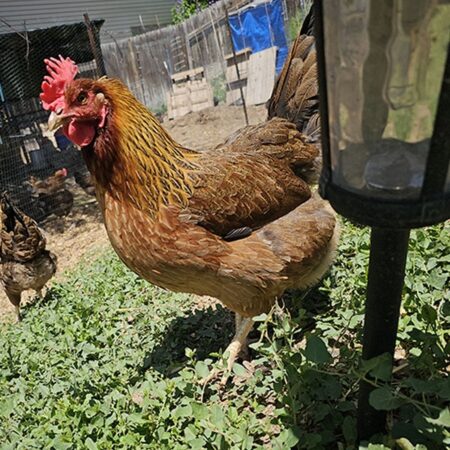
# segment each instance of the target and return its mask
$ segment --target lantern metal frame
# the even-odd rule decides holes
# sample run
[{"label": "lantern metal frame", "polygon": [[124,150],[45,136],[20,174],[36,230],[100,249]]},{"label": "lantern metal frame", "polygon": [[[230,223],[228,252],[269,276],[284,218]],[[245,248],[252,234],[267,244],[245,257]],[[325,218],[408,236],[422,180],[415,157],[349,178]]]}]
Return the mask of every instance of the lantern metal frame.
[{"label": "lantern metal frame", "polygon": [[450,114],[450,44],[448,48],[443,79],[427,161],[421,194],[416,200],[406,198],[399,201],[382,198],[378,198],[375,191],[373,196],[361,195],[333,183],[333,176],[331,166],[328,118],[328,108],[322,4],[320,0],[315,0],[314,5],[317,61],[318,65],[318,77],[320,92],[320,107],[322,134],[323,166],[319,187],[321,196],[329,201],[337,212],[344,216],[362,224],[371,226],[393,228],[413,228],[431,225],[444,221],[450,217],[450,193],[445,194],[444,190],[450,159],[450,128],[448,121]]},{"label": "lantern metal frame", "polygon": [[[345,217],[372,227],[369,268],[366,296],[362,359],[367,360],[385,353],[391,354],[392,362],[395,348],[408,247],[410,229],[434,224],[444,221],[450,217],[450,193],[445,194],[445,186],[449,168],[450,154],[450,126],[447,121],[450,116],[450,44],[448,45],[447,56],[431,141],[425,169],[422,189],[419,197],[415,199],[392,200],[383,198],[377,198],[375,190],[373,197],[362,195],[344,188],[334,183],[331,165],[327,86],[325,56],[322,0],[315,0],[313,5],[319,87],[323,158],[323,168],[320,180],[319,191],[323,198],[327,199],[336,211]],[[358,442],[369,440],[372,436],[386,431],[386,411],[378,411],[371,407],[369,397],[375,386],[368,380],[361,380],[359,390],[357,424]]]}]

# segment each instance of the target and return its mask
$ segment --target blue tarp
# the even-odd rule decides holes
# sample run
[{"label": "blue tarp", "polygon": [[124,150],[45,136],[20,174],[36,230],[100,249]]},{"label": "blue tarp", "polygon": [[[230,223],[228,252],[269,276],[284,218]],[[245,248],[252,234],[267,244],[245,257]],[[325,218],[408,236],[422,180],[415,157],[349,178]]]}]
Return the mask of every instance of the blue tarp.
[{"label": "blue tarp", "polygon": [[276,69],[277,75],[281,70],[288,52],[288,48],[284,28],[282,0],[271,0],[263,3],[259,2],[243,8],[235,13],[230,15],[230,24],[232,32],[232,39],[235,50],[238,51],[248,47],[252,49],[252,54],[273,46],[278,47],[276,62]]}]

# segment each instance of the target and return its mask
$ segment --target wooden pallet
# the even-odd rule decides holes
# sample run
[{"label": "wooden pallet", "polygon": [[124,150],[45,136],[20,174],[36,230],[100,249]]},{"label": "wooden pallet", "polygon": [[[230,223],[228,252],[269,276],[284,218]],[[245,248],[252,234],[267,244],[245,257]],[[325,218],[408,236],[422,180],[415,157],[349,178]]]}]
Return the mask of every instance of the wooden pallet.
[{"label": "wooden pallet", "polygon": [[207,82],[204,76],[204,68],[200,67],[189,71],[185,71],[172,75],[172,91],[168,93],[167,97],[168,115],[169,119],[180,117],[194,111],[198,111],[214,105],[212,88]]}]

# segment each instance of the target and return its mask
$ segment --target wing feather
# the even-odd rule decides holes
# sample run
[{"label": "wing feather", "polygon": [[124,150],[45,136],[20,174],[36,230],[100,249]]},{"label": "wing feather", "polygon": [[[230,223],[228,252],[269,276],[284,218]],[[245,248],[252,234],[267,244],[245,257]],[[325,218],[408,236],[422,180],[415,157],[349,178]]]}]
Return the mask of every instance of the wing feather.
[{"label": "wing feather", "polygon": [[191,174],[195,187],[188,206],[181,214],[182,220],[198,223],[214,233],[223,237],[235,230],[246,227],[254,230],[282,216],[310,198],[311,192],[307,182],[296,174],[300,168],[312,164],[318,153],[316,147],[305,143],[295,126],[283,119],[274,119],[263,124],[242,129],[240,134],[229,138],[226,144],[211,151],[199,154]]}]

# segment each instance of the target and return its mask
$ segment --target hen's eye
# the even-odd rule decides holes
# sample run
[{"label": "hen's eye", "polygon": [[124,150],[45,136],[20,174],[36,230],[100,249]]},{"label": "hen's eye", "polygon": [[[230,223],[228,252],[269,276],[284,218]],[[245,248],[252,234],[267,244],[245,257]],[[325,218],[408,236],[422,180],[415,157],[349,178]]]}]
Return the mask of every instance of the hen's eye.
[{"label": "hen's eye", "polygon": [[85,104],[87,100],[87,96],[85,92],[81,92],[78,96],[77,98],[77,102],[83,105],[84,104]]}]

